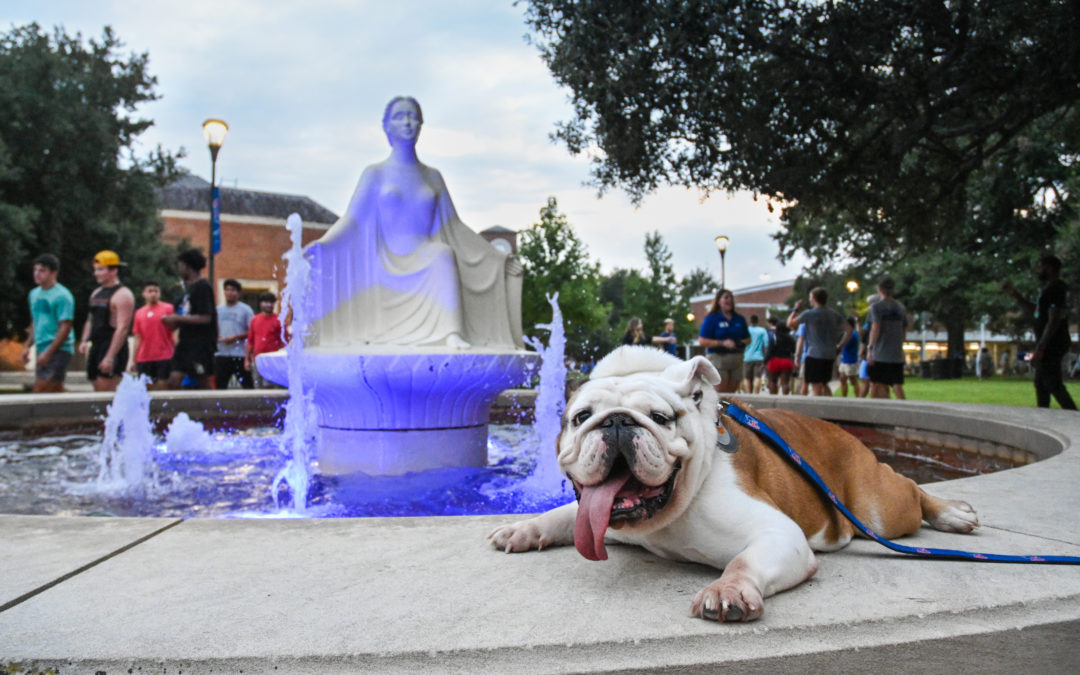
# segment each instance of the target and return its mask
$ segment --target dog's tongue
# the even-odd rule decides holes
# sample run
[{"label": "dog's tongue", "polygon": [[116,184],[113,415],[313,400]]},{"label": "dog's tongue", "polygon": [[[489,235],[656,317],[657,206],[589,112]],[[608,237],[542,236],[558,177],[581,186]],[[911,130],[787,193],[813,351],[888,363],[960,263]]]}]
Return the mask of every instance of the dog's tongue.
[{"label": "dog's tongue", "polygon": [[628,470],[611,476],[604,482],[598,485],[582,488],[580,496],[574,534],[575,545],[580,554],[590,560],[598,561],[608,559],[604,543],[604,536],[609,524],[613,503],[616,496],[632,476]]}]

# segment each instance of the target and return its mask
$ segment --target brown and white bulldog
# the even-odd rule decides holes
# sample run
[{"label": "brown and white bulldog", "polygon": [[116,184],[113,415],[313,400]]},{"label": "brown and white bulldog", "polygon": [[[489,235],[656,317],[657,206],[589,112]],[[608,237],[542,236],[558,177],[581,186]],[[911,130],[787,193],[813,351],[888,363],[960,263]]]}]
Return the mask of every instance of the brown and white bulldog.
[{"label": "brown and white bulldog", "polygon": [[[579,500],[533,518],[497,528],[487,537],[493,546],[508,553],[572,544],[589,560],[606,560],[605,542],[636,544],[666,559],[703,563],[723,570],[721,577],[698,592],[691,605],[691,614],[721,621],[753,621],[762,615],[764,598],[798,585],[816,572],[815,552],[844,548],[855,532],[854,527],[778,454],[754,433],[717,414],[719,372],[702,356],[685,362],[650,347],[622,347],[604,358],[567,405],[558,442],[559,468],[572,482]],[[882,463],[858,439],[833,424],[785,410],[754,411],[740,404],[775,430],[809,462],[858,518],[883,537],[893,538],[917,532],[924,520],[939,530],[968,533],[979,524],[974,510],[966,503],[933,497]]]}]

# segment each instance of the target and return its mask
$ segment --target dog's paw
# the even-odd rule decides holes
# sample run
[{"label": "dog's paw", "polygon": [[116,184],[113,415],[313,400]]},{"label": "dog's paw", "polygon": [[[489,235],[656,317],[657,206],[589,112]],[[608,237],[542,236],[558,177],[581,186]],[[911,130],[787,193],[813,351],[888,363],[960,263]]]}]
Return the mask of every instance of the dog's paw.
[{"label": "dog's paw", "polygon": [[693,600],[690,613],[701,618],[727,622],[743,622],[756,620],[762,616],[764,608],[763,598],[760,591],[754,583],[744,576],[738,575],[725,575],[700,591]]},{"label": "dog's paw", "polygon": [[541,550],[547,546],[552,545],[545,536],[544,530],[539,522],[539,518],[532,518],[496,528],[486,537],[493,547],[508,553],[513,552],[521,552],[534,549]]},{"label": "dog's paw", "polygon": [[935,529],[948,532],[963,533],[969,533],[979,526],[979,522],[976,512],[968,503],[961,501],[947,500],[935,517],[927,522]]}]

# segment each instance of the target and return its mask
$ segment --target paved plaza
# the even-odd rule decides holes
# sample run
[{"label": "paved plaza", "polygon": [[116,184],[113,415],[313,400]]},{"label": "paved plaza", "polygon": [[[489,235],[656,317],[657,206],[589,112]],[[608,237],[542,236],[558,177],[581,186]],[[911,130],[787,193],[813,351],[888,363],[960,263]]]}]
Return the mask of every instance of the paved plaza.
[{"label": "paved plaza", "polygon": [[[637,549],[612,545],[608,562],[587,562],[572,548],[509,555],[492,550],[484,540],[488,530],[517,516],[314,520],[133,519],[0,516],[0,669],[14,665],[70,672],[436,672],[763,672],[1074,672],[1080,653],[1080,566],[1004,565],[910,559],[860,539],[841,552],[819,555],[820,571],[808,583],[767,600],[764,619],[751,625],[722,625],[689,617],[690,600],[718,571],[667,561]],[[971,501],[983,524],[973,536],[950,535],[925,528],[906,543],[1002,553],[1080,555],[1080,450],[1080,417],[1060,411],[908,402],[850,401],[748,396],[759,408],[779,404],[820,416],[949,432],[1021,445],[1047,458],[1023,468],[927,486],[934,494]]]}]

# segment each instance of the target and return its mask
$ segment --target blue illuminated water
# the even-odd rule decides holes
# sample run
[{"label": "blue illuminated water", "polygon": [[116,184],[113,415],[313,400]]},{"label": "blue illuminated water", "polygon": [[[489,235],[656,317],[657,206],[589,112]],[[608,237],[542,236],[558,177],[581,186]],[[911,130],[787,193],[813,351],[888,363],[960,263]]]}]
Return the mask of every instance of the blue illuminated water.
[{"label": "blue illuminated water", "polygon": [[[133,489],[109,490],[99,487],[101,435],[68,435],[0,443],[0,513],[62,515],[161,516],[174,517],[290,517],[298,514],[275,507],[273,480],[291,455],[283,451],[278,428],[258,428],[210,435],[210,443],[201,449],[169,449],[164,438],[157,437],[149,460],[156,468],[154,481]],[[532,478],[539,456],[539,445],[530,426],[494,425],[489,428],[489,462],[487,467],[443,469],[401,476],[334,478],[312,476],[306,517],[348,517],[468,515],[540,512],[573,500],[573,492],[561,482],[555,487]]]}]

